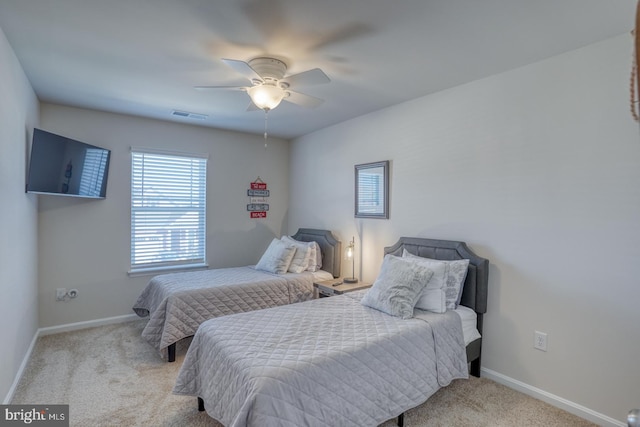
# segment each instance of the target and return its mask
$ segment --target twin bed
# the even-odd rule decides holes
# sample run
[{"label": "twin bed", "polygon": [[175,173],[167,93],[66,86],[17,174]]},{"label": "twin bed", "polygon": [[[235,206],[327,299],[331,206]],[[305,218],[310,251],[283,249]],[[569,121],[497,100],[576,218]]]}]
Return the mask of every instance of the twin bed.
[{"label": "twin bed", "polygon": [[330,231],[304,228],[291,237],[300,242],[317,242],[321,252],[321,269],[314,272],[275,274],[258,270],[250,266],[244,267],[213,269],[193,272],[166,274],[154,277],[142,292],[133,307],[134,312],[142,317],[149,316],[149,320],[141,335],[170,362],[175,360],[176,343],[180,340],[194,335],[200,324],[207,320],[236,313],[246,312],[311,300],[314,294],[313,282],[341,276],[341,244]]},{"label": "twin bed", "polygon": [[[401,256],[407,253],[438,260],[469,260],[459,308],[439,314],[415,309],[412,318],[402,319],[363,305],[359,302],[368,291],[360,291],[338,296],[220,317],[203,322],[192,340],[174,388],[176,394],[198,396],[198,407],[226,426],[310,426],[377,425],[396,416],[401,426],[404,412],[424,402],[440,388],[449,384],[452,380],[480,374],[482,316],[487,311],[488,261],[476,255],[462,242],[402,237],[395,245],[384,249],[386,254]],[[468,328],[460,319],[459,309],[476,317],[474,336],[462,332]]]}]

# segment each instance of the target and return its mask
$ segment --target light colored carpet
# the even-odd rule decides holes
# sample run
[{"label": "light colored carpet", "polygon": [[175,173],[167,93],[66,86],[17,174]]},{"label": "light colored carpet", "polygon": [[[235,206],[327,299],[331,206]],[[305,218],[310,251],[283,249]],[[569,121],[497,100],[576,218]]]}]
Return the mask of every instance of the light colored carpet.
[{"label": "light colored carpet", "polygon": [[[17,389],[12,404],[70,404],[70,426],[221,426],[203,412],[198,412],[196,398],[172,395],[171,391],[188,345],[188,340],[178,343],[176,363],[165,363],[152,348],[142,340],[141,333],[146,321],[142,320],[41,337],[36,344],[33,354]],[[595,426],[587,421],[487,379],[472,378],[468,380],[458,380],[435,394],[424,404],[406,413],[405,422],[406,427],[456,427],[483,426],[490,427],[533,426],[550,427]],[[396,425],[394,419],[382,424],[388,427]]]}]

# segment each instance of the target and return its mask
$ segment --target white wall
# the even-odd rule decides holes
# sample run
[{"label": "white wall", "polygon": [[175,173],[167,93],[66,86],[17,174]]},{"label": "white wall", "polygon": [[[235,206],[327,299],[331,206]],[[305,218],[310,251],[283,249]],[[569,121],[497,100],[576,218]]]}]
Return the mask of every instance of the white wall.
[{"label": "white wall", "polygon": [[[211,268],[255,264],[271,239],[286,230],[288,195],[288,142],[271,138],[265,151],[263,138],[258,136],[48,104],[41,104],[41,127],[45,130],[112,150],[106,200],[91,200],[54,196],[41,196],[39,204],[39,310],[41,327],[72,323],[129,314],[133,314],[131,307],[151,277],[147,276],[130,278],[127,273],[130,266],[130,147],[149,147],[197,153],[209,153],[207,188],[207,258]],[[248,185],[259,176],[270,186],[270,210],[266,219],[250,219],[246,210]],[[76,299],[65,302],[55,302],[55,291],[57,287],[77,288],[80,294]]]},{"label": "white wall", "polygon": [[17,59],[4,34],[0,28],[0,215],[0,316],[2,323],[0,330],[0,342],[2,346],[0,353],[0,396],[9,398],[13,382],[38,327],[37,306],[37,198],[25,193],[28,152],[33,128],[38,122],[38,101]]},{"label": "white wall", "polygon": [[[617,420],[624,420],[629,409],[640,406],[638,359],[640,352],[640,289],[637,267],[640,256],[640,141],[637,124],[629,116],[628,86],[632,40],[627,34],[556,57],[380,111],[302,137],[292,142],[289,232],[302,225],[333,229],[346,242],[354,234],[362,252],[362,278],[373,281],[381,264],[383,247],[393,244],[401,235],[466,241],[473,250],[491,261],[488,312],[486,316],[483,367]],[[354,220],[353,215],[353,165],[380,160],[392,160],[390,220]],[[548,333],[548,353],[533,349],[534,329]]]}]

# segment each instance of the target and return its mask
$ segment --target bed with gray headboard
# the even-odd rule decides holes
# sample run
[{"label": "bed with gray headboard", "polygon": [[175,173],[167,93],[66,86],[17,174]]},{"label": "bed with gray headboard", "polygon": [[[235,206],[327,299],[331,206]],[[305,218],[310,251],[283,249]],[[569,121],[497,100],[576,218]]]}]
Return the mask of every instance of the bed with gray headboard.
[{"label": "bed with gray headboard", "polygon": [[[359,290],[341,295],[213,319],[203,323],[194,336],[173,389],[174,394],[197,396],[199,410],[206,411],[211,417],[228,426],[265,425],[375,425],[396,417],[401,426],[404,412],[423,403],[439,389],[458,379],[468,378],[470,361],[472,375],[480,375],[481,338],[465,342],[458,310],[432,312],[415,309],[413,317],[399,317],[365,303],[369,290]],[[477,313],[478,329],[482,330],[482,315],[486,312],[488,261],[474,253],[462,242],[403,237],[395,245],[385,248],[384,253],[402,256],[404,249],[414,255],[440,260],[469,260],[461,303]],[[398,283],[397,290],[417,280],[401,271],[393,271],[390,281]],[[424,268],[389,257],[392,263],[409,265],[405,269]],[[376,283],[385,281],[382,267]],[[388,298],[393,299],[398,295],[392,290]]]},{"label": "bed with gray headboard", "polygon": [[182,339],[193,336],[201,323],[212,318],[306,301],[312,299],[314,294],[313,282],[321,280],[326,280],[339,277],[341,273],[341,242],[328,230],[301,228],[291,237],[298,242],[316,242],[320,248],[321,264],[319,271],[277,274],[251,266],[224,268],[158,275],[152,278],[138,298],[133,307],[134,312],[142,317],[149,316],[149,320],[142,333],[142,337],[171,362],[175,360],[176,343]]},{"label": "bed with gray headboard", "polygon": [[[384,254],[390,254],[398,256],[402,256],[404,248],[413,255],[440,260],[452,260],[469,259],[469,265],[462,292],[461,304],[474,310],[477,315],[477,329],[482,336],[483,316],[487,309],[489,261],[475,254],[464,242],[423,238],[402,237],[393,246],[384,248]],[[467,359],[471,366],[471,374],[477,377],[480,376],[482,338],[478,338],[467,346]]]}]

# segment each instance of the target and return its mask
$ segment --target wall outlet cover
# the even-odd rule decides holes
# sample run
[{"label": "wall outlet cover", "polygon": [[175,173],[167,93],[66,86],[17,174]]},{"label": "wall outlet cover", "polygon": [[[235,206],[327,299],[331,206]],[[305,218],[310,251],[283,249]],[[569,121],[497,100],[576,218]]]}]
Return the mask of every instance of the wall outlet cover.
[{"label": "wall outlet cover", "polygon": [[547,334],[543,332],[538,331],[534,331],[534,348],[543,351],[547,352]]}]

